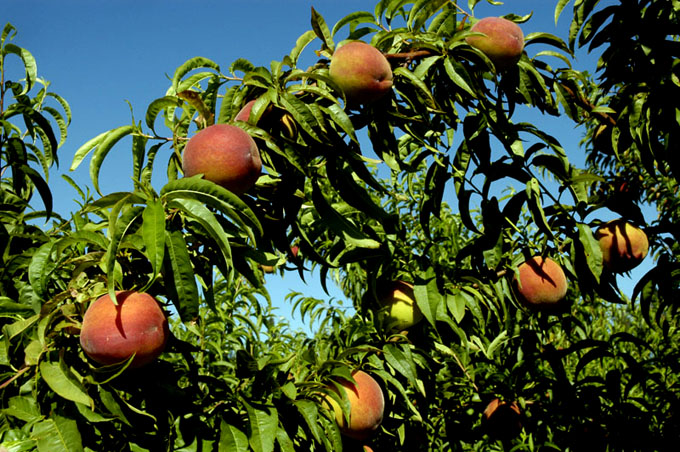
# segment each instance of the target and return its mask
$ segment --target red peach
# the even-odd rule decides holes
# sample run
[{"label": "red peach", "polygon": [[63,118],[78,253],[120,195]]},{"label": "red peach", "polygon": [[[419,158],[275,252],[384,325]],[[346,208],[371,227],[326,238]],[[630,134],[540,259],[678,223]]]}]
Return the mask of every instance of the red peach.
[{"label": "red peach", "polygon": [[393,76],[390,64],[386,58],[378,49],[362,41],[351,41],[336,49],[332,56],[329,71],[331,77],[341,88],[349,104],[367,104],[373,102],[386,95],[392,87],[393,81]]},{"label": "red peach", "polygon": [[556,262],[549,258],[544,258],[540,256],[535,256],[522,263],[518,268],[518,275],[515,276],[514,281],[515,288],[519,299],[526,306],[541,310],[545,309],[549,310],[560,306],[566,295],[567,289],[567,282],[565,273],[560,266]]},{"label": "red peach", "polygon": [[356,384],[344,379],[337,381],[344,390],[350,404],[349,423],[345,418],[341,407],[332,397],[326,397],[326,400],[334,412],[336,420],[343,434],[353,439],[364,440],[372,436],[381,424],[384,413],[384,398],[382,390],[376,380],[362,370],[352,372],[352,377]]},{"label": "red peach", "polygon": [[148,294],[131,291],[116,292],[117,307],[108,294],[101,296],[88,307],[83,318],[80,338],[80,342],[85,354],[100,364],[109,365],[124,361],[134,354],[130,367],[135,368],[140,367],[156,359],[164,350],[169,334],[168,321],[157,300]]},{"label": "red peach", "polygon": [[466,38],[466,42],[479,50],[487,56],[494,64],[498,70],[506,69],[516,64],[521,57],[524,47],[524,37],[521,28],[515,23],[502,17],[486,17],[475,23],[470,29],[471,32],[483,33],[486,36],[470,36]]},{"label": "red peach", "polygon": [[620,218],[604,224],[597,230],[595,235],[598,240],[602,253],[604,265],[615,273],[623,273],[634,268],[642,262],[648,253],[649,245],[647,235],[640,229]]},{"label": "red peach", "polygon": [[252,187],[260,176],[262,164],[257,146],[252,137],[242,129],[236,126],[227,124],[215,124],[204,129],[195,134],[186,144],[183,152],[182,163],[184,173],[187,177],[199,174],[203,174],[206,179],[224,187],[236,194],[242,194]]}]

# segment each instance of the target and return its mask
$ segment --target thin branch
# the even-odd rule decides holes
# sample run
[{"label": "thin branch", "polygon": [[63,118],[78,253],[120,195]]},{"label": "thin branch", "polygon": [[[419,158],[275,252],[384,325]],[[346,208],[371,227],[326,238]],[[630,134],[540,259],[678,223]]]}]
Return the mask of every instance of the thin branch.
[{"label": "thin branch", "polygon": [[598,117],[602,120],[608,123],[612,126],[616,126],[617,124],[616,119],[606,113],[602,112],[592,112],[597,107],[587,99],[581,95],[577,95],[571,88],[561,83],[562,88],[572,97],[574,98],[577,105],[587,111],[588,113]]},{"label": "thin branch", "polygon": [[402,60],[411,60],[424,57],[436,55],[432,50],[414,50],[414,51],[398,53],[385,54],[385,56],[389,61],[389,59]]}]

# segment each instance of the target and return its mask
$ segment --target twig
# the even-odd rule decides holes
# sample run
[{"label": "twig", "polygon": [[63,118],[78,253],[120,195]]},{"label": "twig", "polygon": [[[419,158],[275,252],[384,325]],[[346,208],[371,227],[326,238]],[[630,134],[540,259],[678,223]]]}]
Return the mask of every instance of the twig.
[{"label": "twig", "polygon": [[16,374],[6,381],[4,383],[0,384],[0,389],[4,389],[6,387],[19,377],[21,375],[29,369],[31,367],[26,366],[22,368],[16,373]]},{"label": "twig", "polygon": [[385,54],[385,57],[388,59],[408,60],[435,55],[434,51],[428,50],[414,50],[414,51],[398,53]]},{"label": "twig", "polygon": [[561,86],[569,95],[575,99],[576,104],[591,114],[597,116],[601,119],[613,126],[617,125],[617,120],[606,113],[602,112],[592,112],[596,107],[587,99],[581,95],[577,95],[571,88],[561,83]]}]

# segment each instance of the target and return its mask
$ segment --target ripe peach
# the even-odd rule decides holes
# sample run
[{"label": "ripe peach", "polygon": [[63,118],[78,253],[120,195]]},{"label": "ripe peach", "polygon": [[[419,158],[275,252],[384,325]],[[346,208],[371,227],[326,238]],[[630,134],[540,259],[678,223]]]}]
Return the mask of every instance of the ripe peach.
[{"label": "ripe peach", "polygon": [[80,339],[80,343],[86,355],[101,364],[108,365],[121,362],[136,354],[129,367],[133,368],[140,367],[156,359],[164,350],[169,334],[169,330],[167,318],[155,298],[148,294],[131,291],[116,292],[117,307],[108,294],[101,296],[88,307],[83,318]]},{"label": "ripe peach", "polygon": [[386,58],[378,49],[362,41],[351,41],[336,49],[332,56],[329,71],[331,77],[342,90],[349,104],[367,104],[375,101],[386,95],[392,87],[393,81],[393,76],[390,64]]},{"label": "ripe peach", "polygon": [[471,32],[482,33],[487,36],[470,36],[466,38],[466,42],[470,45],[476,48],[486,55],[494,64],[497,70],[506,69],[516,64],[521,57],[524,46],[524,37],[521,28],[515,23],[509,20],[499,17],[486,17],[475,23],[470,29]]},{"label": "ripe peach", "polygon": [[558,308],[566,295],[567,289],[567,282],[565,273],[560,266],[556,262],[549,258],[544,258],[540,256],[535,256],[522,263],[518,268],[518,275],[515,276],[514,283],[517,294],[520,301],[527,306],[541,310],[547,310]]},{"label": "ripe peach", "polygon": [[515,436],[520,432],[522,427],[521,418],[521,413],[518,404],[514,402],[509,403],[496,398],[488,404],[483,413],[482,420],[484,427],[490,436],[501,438],[510,438]]},{"label": "ripe peach", "polygon": [[602,253],[604,265],[615,273],[622,273],[631,270],[642,262],[648,253],[649,245],[647,235],[640,229],[620,218],[604,224],[597,230],[595,235],[599,242]]},{"label": "ripe peach", "polygon": [[215,124],[204,129],[195,134],[186,144],[183,152],[182,163],[184,173],[187,177],[202,173],[206,179],[224,187],[236,194],[242,194],[252,187],[258,179],[261,172],[262,164],[256,143],[244,130],[234,125],[222,124]]},{"label": "ripe peach", "polygon": [[382,390],[376,380],[360,369],[351,373],[356,384],[344,379],[338,381],[344,390],[350,403],[349,424],[346,420],[341,407],[332,397],[326,397],[326,407],[333,410],[338,424],[342,433],[351,438],[358,440],[364,440],[370,437],[378,428],[382,421],[384,413],[384,398]]},{"label": "ripe peach", "polygon": [[412,284],[402,281],[395,281],[387,288],[379,292],[379,301],[382,307],[379,315],[383,315],[385,324],[389,330],[401,331],[409,328],[421,321],[423,316],[415,301],[415,296]]}]

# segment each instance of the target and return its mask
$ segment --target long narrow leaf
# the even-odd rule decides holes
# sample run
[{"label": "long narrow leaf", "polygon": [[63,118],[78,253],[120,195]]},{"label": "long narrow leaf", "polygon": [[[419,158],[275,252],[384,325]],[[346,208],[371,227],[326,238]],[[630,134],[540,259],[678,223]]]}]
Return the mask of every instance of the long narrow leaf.
[{"label": "long narrow leaf", "polygon": [[166,289],[177,309],[183,321],[189,321],[195,319],[198,315],[199,297],[195,274],[185,239],[181,231],[175,230],[165,232],[165,242],[166,246],[165,257],[165,273]]}]

